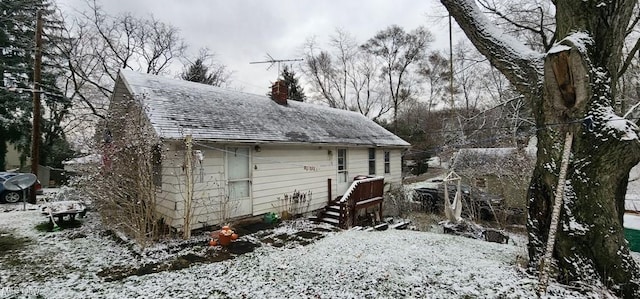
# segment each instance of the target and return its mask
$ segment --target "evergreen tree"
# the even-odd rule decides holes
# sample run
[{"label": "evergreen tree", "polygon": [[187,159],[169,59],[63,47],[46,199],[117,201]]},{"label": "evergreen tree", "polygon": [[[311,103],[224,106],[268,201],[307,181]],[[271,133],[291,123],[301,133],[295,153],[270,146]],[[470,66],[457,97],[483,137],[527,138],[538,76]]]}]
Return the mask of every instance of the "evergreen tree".
[{"label": "evergreen tree", "polygon": [[0,71],[3,75],[3,79],[0,83],[0,170],[4,170],[6,163],[7,142],[13,143],[21,153],[24,160],[30,152],[32,110],[32,99],[34,55],[36,16],[38,9],[42,12],[45,23],[45,34],[43,34],[43,60],[40,87],[42,91],[41,98],[44,104],[43,109],[48,118],[42,119],[41,130],[46,140],[41,148],[41,165],[49,161],[47,156],[54,144],[60,149],[60,143],[66,143],[66,138],[60,124],[69,111],[71,104],[56,86],[56,82],[62,71],[59,66],[63,64],[60,57],[56,55],[56,51],[53,43],[64,42],[53,33],[60,27],[60,22],[55,22],[54,12],[51,3],[44,0],[1,0],[0,5]]},{"label": "evergreen tree", "polygon": [[281,74],[288,88],[288,99],[303,102],[306,98],[303,88],[299,84],[298,79],[294,71],[285,65],[283,69]]},{"label": "evergreen tree", "polygon": [[186,71],[182,73],[181,78],[188,81],[197,82],[212,85],[213,81],[211,74],[209,74],[208,67],[204,65],[204,61],[198,57],[195,62],[188,67]]},{"label": "evergreen tree", "polygon": [[221,86],[226,84],[229,80],[230,74],[224,65],[211,62],[212,63],[207,63],[207,61],[211,61],[213,55],[206,49],[201,49],[199,55],[194,62],[187,66],[185,68],[181,74],[181,78],[188,81],[197,82],[215,86]]},{"label": "evergreen tree", "polygon": [[[288,99],[291,100],[302,102],[306,99],[303,88],[299,84],[298,79],[294,71],[285,65],[281,73],[282,80],[284,81],[288,89]],[[270,91],[267,95],[273,99],[273,95]]]}]

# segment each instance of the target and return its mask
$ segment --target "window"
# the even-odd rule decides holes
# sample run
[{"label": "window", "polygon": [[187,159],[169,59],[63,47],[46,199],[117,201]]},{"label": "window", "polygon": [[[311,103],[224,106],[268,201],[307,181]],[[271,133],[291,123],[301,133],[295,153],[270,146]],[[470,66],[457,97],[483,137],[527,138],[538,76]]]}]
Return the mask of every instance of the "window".
[{"label": "window", "polygon": [[376,173],[375,152],[375,148],[370,148],[369,151],[369,175],[375,175]]},{"label": "window", "polygon": [[227,177],[228,181],[229,197],[230,200],[237,200],[251,197],[250,196],[250,151],[248,147],[227,147],[227,164],[228,170]]},{"label": "window", "polygon": [[385,174],[389,174],[390,172],[390,152],[388,151],[384,151],[384,172]]},{"label": "window", "polygon": [[338,149],[338,181],[342,183],[347,182],[347,160],[346,149]]}]

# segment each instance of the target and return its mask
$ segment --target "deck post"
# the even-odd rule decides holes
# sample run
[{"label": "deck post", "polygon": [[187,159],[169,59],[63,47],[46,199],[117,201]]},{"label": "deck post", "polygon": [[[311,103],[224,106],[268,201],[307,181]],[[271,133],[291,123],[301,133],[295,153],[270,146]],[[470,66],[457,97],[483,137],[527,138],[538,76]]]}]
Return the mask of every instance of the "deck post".
[{"label": "deck post", "polygon": [[327,179],[328,193],[328,205],[331,205],[332,197],[332,179],[330,178]]}]

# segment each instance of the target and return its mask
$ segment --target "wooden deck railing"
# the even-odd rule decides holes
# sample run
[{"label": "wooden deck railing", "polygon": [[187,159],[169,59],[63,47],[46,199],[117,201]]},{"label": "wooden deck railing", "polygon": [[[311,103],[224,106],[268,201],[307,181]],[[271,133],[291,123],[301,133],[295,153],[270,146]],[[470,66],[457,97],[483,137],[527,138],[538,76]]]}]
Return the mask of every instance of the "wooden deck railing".
[{"label": "wooden deck railing", "polygon": [[342,197],[336,200],[336,204],[340,206],[340,221],[339,226],[342,228],[348,228],[356,224],[357,211],[369,207],[376,205],[379,205],[378,214],[380,220],[382,217],[382,205],[384,190],[384,177],[373,177],[354,181]]}]

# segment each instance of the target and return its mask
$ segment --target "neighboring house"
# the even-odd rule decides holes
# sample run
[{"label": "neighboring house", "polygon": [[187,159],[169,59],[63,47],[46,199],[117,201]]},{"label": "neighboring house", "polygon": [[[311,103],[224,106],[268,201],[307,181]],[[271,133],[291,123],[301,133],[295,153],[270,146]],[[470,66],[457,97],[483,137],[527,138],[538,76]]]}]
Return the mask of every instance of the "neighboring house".
[{"label": "neighboring house", "polygon": [[[268,212],[283,212],[295,200],[299,213],[322,209],[330,199],[344,193],[357,175],[385,176],[385,183],[401,184],[401,155],[411,145],[359,113],[300,102],[286,100],[287,89],[274,88],[274,101],[263,95],[255,95],[191,82],[122,70],[116,81],[110,107],[111,119],[115,119],[126,110],[134,109],[129,105],[120,109],[118,105],[131,99],[143,108],[147,124],[157,136],[162,149],[162,158],[156,166],[161,170],[161,177],[157,179],[157,209],[166,223],[179,230],[183,230],[185,187],[185,136],[192,135],[195,154],[194,212],[191,229],[217,224],[228,217],[235,218],[261,215]],[[129,123],[108,124],[114,139]]]},{"label": "neighboring house", "polygon": [[88,173],[95,172],[102,163],[102,156],[99,154],[90,154],[84,156],[75,158],[62,162],[64,170],[67,171],[77,173]]},{"label": "neighboring house", "polygon": [[627,207],[628,210],[636,210],[640,211],[640,163],[630,170],[627,188],[627,191],[625,195],[625,199],[630,204],[635,206],[632,208]]},{"label": "neighboring house", "polygon": [[21,154],[13,144],[9,142],[7,142],[7,152],[5,158],[5,163],[6,163],[5,167],[7,170],[16,169],[20,168],[20,158]]},{"label": "neighboring house", "polygon": [[464,183],[477,188],[483,192],[498,196],[504,200],[504,206],[510,208],[526,208],[526,196],[532,172],[535,162],[535,147],[530,146],[526,148],[469,148],[461,149],[453,156],[450,168],[460,175],[463,179]]},{"label": "neighboring house", "polygon": [[[48,166],[38,165],[38,172],[37,176],[39,181],[41,182],[41,186],[45,188],[54,187],[58,187],[67,183],[68,181],[68,172],[64,169],[55,168]],[[27,163],[24,167],[17,170],[18,172],[27,173],[31,173],[31,165]]]}]

